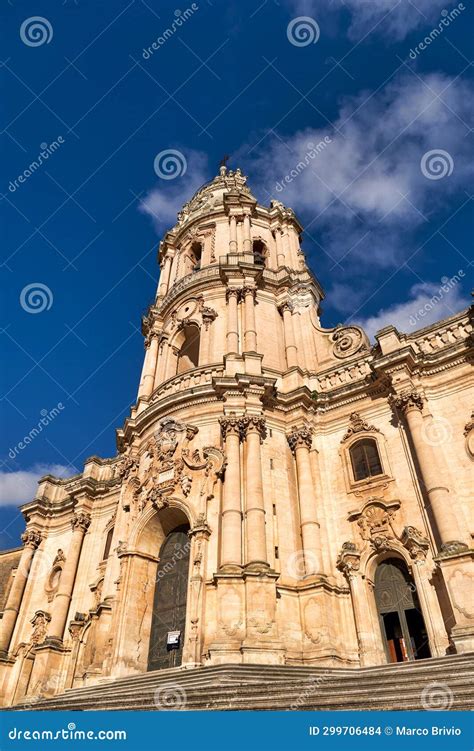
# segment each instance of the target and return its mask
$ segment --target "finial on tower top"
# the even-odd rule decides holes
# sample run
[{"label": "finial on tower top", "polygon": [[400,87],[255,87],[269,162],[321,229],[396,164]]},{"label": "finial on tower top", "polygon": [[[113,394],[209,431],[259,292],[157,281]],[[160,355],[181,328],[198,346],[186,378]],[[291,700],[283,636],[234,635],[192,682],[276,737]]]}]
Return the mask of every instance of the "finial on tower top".
[{"label": "finial on tower top", "polygon": [[226,153],[220,162],[220,173],[221,175],[225,175],[227,168],[227,163],[230,157]]}]

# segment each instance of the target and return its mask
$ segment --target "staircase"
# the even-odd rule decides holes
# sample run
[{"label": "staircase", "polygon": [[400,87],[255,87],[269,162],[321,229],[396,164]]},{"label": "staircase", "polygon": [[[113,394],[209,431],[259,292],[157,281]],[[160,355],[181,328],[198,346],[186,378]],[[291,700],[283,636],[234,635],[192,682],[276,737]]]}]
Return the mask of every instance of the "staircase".
[{"label": "staircase", "polygon": [[115,680],[109,679],[95,685],[71,689],[53,698],[33,701],[27,699],[12,708],[18,710],[288,710],[400,710],[441,709],[465,710],[474,708],[474,653],[360,669],[258,665],[223,665],[190,669],[179,668],[157,671]]}]

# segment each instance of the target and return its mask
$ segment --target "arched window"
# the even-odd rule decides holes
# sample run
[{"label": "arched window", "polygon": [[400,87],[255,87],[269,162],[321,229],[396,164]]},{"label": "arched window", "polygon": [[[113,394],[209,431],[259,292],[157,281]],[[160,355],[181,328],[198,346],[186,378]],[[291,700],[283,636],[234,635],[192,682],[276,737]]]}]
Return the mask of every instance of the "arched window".
[{"label": "arched window", "polygon": [[254,240],[252,244],[253,255],[254,257],[254,263],[257,265],[265,265],[265,260],[266,248],[264,243],[260,240]]},{"label": "arched window", "polygon": [[109,556],[113,537],[114,529],[113,527],[108,530],[106,540],[103,556],[103,560],[106,560]]},{"label": "arched window", "polygon": [[196,271],[200,270],[201,266],[202,254],[202,243],[198,242],[193,242],[191,249],[191,253],[193,264],[192,271]]},{"label": "arched window", "polygon": [[183,331],[184,335],[184,340],[178,354],[177,374],[182,373],[192,368],[198,367],[199,363],[200,334],[199,329],[195,324],[191,324],[184,327]]},{"label": "arched window", "polygon": [[382,466],[376,440],[368,438],[359,441],[352,445],[349,450],[354,478],[357,481],[382,474]]}]

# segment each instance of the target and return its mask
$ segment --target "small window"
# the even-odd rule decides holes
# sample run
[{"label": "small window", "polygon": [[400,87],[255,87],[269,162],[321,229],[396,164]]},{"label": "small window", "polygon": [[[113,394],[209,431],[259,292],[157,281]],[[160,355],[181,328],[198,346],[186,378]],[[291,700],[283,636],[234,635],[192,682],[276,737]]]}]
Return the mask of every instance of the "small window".
[{"label": "small window", "polygon": [[105,546],[103,556],[103,560],[105,560],[109,557],[113,536],[114,530],[113,526],[108,532],[107,534]]},{"label": "small window", "polygon": [[350,453],[352,468],[355,480],[357,481],[382,474],[382,467],[376,441],[372,438],[359,441],[350,448]]},{"label": "small window", "polygon": [[260,240],[255,240],[252,245],[254,260],[255,265],[265,265],[265,255],[266,251],[265,244]]},{"label": "small window", "polygon": [[194,242],[191,249],[192,260],[193,264],[192,269],[193,271],[197,271],[201,269],[202,253],[202,244],[199,242]]},{"label": "small window", "polygon": [[177,374],[180,374],[199,365],[200,332],[198,327],[194,324],[189,325],[184,327],[184,341],[179,351],[177,367]]}]

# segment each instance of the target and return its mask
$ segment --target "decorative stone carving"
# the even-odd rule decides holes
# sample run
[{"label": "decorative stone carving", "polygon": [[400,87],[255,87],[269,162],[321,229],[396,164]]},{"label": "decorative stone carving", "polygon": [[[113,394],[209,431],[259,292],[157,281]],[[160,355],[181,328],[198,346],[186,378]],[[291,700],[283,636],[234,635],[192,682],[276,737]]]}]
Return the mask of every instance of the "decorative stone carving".
[{"label": "decorative stone carving", "polygon": [[361,554],[354,542],[347,541],[343,543],[341,551],[338,557],[336,565],[339,570],[349,579],[359,571],[360,567],[360,562]]},{"label": "decorative stone carving", "polygon": [[225,442],[227,435],[232,434],[238,435],[241,439],[245,428],[245,422],[243,416],[238,416],[234,414],[229,415],[218,419],[221,429],[221,433]]},{"label": "decorative stone carving", "polygon": [[336,327],[330,339],[333,343],[332,352],[335,357],[339,359],[349,358],[359,352],[369,349],[369,341],[364,331],[358,326]]},{"label": "decorative stone carving", "polygon": [[58,548],[57,554],[52,564],[51,570],[44,587],[48,602],[51,602],[54,598],[58,588],[61,574],[62,573],[63,565],[66,559],[63,550]]},{"label": "decorative stone carving", "polygon": [[425,559],[429,546],[429,540],[425,537],[413,526],[406,526],[404,529],[400,538],[400,541],[408,551],[411,558],[417,561]]},{"label": "decorative stone carving", "polygon": [[206,331],[209,329],[209,325],[217,318],[218,314],[213,308],[205,306],[203,307],[201,312],[202,316],[202,320]]},{"label": "decorative stone carving", "polygon": [[117,467],[117,475],[125,481],[131,473],[135,473],[138,467],[138,460],[134,457],[126,453],[121,459]]},{"label": "decorative stone carving", "polygon": [[249,432],[258,432],[260,435],[260,439],[262,443],[266,436],[266,422],[264,417],[257,415],[245,415],[242,419],[242,436],[246,437]]},{"label": "decorative stone carving", "polygon": [[293,454],[298,447],[305,447],[309,450],[312,444],[312,434],[311,430],[307,427],[303,427],[299,428],[294,428],[291,433],[287,437],[288,442]]},{"label": "decorative stone carving", "polygon": [[364,420],[358,412],[354,412],[350,414],[350,424],[344,436],[343,437],[342,442],[346,441],[354,435],[360,432],[379,432],[377,428],[373,425],[369,425],[367,421]]},{"label": "decorative stone carving", "polygon": [[361,512],[354,512],[349,515],[349,521],[356,521],[362,540],[370,544],[377,550],[384,550],[390,548],[390,541],[396,540],[397,536],[393,528],[392,523],[393,516],[400,505],[399,502],[386,503],[380,499],[370,499],[364,506]]},{"label": "decorative stone carving", "polygon": [[91,521],[90,515],[81,511],[76,512],[71,520],[71,524],[73,528],[73,530],[80,529],[85,533],[90,525]]},{"label": "decorative stone carving", "polygon": [[390,401],[395,408],[405,414],[410,409],[417,409],[421,411],[423,407],[423,399],[420,393],[413,389],[406,389],[396,396],[391,396]]},{"label": "decorative stone carving", "polygon": [[466,438],[466,448],[468,455],[472,458],[474,458],[474,410],[471,415],[471,419],[465,426],[464,430],[464,434]]},{"label": "decorative stone carving", "polygon": [[35,549],[40,545],[42,538],[40,533],[34,530],[27,530],[21,535],[21,539],[25,547],[29,547]]},{"label": "decorative stone carving", "polygon": [[33,628],[31,639],[31,643],[35,646],[43,642],[47,634],[48,624],[52,618],[48,612],[39,609],[35,614],[31,621]]}]

